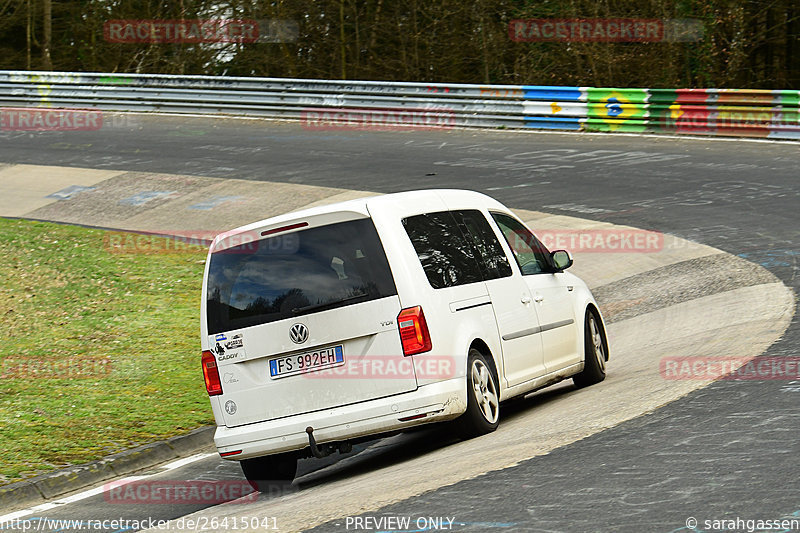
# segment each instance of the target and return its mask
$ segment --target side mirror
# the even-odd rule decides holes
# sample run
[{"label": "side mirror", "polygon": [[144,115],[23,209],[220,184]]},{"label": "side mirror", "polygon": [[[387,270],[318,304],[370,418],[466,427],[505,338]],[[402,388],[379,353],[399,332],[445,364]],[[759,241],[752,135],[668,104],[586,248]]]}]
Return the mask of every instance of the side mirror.
[{"label": "side mirror", "polygon": [[568,268],[573,265],[573,260],[572,256],[569,251],[563,250],[558,250],[551,252],[551,259],[553,264],[558,271],[562,271]]}]

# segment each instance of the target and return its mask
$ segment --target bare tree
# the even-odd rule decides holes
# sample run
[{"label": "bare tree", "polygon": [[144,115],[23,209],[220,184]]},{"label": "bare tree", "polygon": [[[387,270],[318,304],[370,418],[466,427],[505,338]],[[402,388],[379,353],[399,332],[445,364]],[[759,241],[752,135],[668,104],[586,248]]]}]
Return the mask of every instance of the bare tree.
[{"label": "bare tree", "polygon": [[[156,0],[0,0],[0,68],[10,68],[233,75],[449,82],[642,87],[715,87],[800,88],[800,4],[795,0],[641,0],[634,3],[620,0],[553,0],[546,2],[519,0],[311,0],[181,0],[166,3]],[[701,21],[706,34],[699,42],[516,42],[508,34],[510,20],[532,18],[610,18],[695,19]],[[292,20],[300,31],[296,41],[208,44],[165,42],[111,42],[104,37],[103,24],[112,19],[199,19],[221,17]]]},{"label": "bare tree", "polygon": [[42,54],[43,68],[46,70],[52,70],[53,68],[51,57],[52,33],[52,7],[51,0],[42,0],[43,6],[43,35]]}]

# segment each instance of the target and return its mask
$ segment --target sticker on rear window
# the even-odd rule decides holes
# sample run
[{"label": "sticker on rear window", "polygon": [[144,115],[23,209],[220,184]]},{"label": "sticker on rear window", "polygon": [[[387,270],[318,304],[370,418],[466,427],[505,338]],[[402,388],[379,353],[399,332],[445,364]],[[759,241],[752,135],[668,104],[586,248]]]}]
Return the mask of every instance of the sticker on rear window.
[{"label": "sticker on rear window", "polygon": [[229,361],[233,361],[245,359],[246,355],[243,344],[243,335],[240,333],[227,338],[224,334],[220,334],[213,337],[211,350],[216,356],[218,362]]},{"label": "sticker on rear window", "polygon": [[238,348],[243,348],[243,338],[242,334],[236,334],[231,337],[228,341],[224,343],[225,350],[234,350]]}]

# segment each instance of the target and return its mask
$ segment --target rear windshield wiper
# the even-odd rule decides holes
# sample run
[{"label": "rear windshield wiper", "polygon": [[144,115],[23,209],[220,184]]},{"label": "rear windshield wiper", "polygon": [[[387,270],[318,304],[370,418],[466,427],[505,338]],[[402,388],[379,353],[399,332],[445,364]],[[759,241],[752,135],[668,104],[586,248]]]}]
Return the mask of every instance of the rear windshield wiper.
[{"label": "rear windshield wiper", "polygon": [[361,293],[359,294],[335,300],[330,301],[323,303],[306,306],[297,308],[293,308],[291,311],[294,315],[302,312],[309,311],[322,308],[341,303],[346,302],[364,297],[369,295],[366,293]]}]

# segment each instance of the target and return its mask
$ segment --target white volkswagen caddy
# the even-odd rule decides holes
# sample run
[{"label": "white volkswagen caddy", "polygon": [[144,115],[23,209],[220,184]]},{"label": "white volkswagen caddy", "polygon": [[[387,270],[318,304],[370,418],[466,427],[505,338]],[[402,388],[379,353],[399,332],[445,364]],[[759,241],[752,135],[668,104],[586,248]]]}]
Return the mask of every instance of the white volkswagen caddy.
[{"label": "white volkswagen caddy", "polygon": [[211,246],[204,276],[201,329],[203,374],[216,421],[215,443],[221,457],[240,461],[246,478],[259,490],[294,478],[298,458],[348,451],[355,442],[419,425],[450,420],[465,437],[493,431],[498,426],[500,402],[571,377],[577,388],[603,381],[609,352],[603,318],[586,283],[565,271],[573,262],[567,250],[550,252],[508,208],[483,194],[457,190],[426,190],[365,198],[273,217],[217,236]]}]

